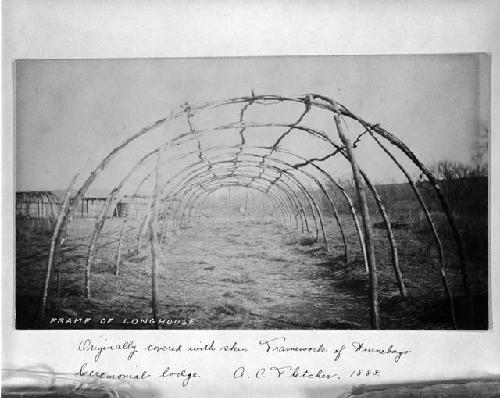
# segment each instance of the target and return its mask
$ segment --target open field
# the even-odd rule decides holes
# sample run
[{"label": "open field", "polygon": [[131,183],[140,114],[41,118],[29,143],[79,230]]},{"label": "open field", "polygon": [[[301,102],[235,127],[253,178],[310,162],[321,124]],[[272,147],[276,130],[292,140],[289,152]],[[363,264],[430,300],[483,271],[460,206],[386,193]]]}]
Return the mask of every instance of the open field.
[{"label": "open field", "polygon": [[[344,218],[351,259],[347,265],[342,258],[343,249],[333,218],[326,218],[326,225],[331,248],[329,253],[308,236],[278,224],[255,219],[233,218],[230,225],[226,218],[206,217],[164,242],[160,274],[160,319],[165,319],[164,328],[216,329],[369,329],[368,279],[358,245],[354,227]],[[84,278],[89,237],[94,225],[94,219],[74,219],[70,226],[51,286],[47,311],[41,328],[153,328],[151,308],[151,252],[148,239],[143,238],[141,250],[137,254],[136,229],[132,224],[126,230],[123,255],[118,276],[115,276],[116,254],[122,219],[110,218],[106,222],[90,281],[92,299],[84,299]],[[375,228],[375,245],[379,270],[381,325],[383,329],[451,329],[449,305],[442,286],[436,251],[427,235],[421,231],[409,229],[395,229],[401,269],[408,293],[406,298],[400,297],[389,255],[389,247],[384,230]],[[50,225],[33,225],[33,221],[18,219],[17,227],[16,310],[17,328],[39,328],[40,295],[44,281],[50,237]],[[447,251],[447,273],[454,296],[459,327],[481,329],[488,328],[488,284],[486,260],[470,262],[470,276],[475,305],[475,324],[465,324],[461,278],[453,247],[445,247]],[[88,317],[92,320],[85,324],[70,324],[71,320]],[[114,319],[105,325],[98,322],[103,318]],[[65,319],[63,324],[53,319]]]}]

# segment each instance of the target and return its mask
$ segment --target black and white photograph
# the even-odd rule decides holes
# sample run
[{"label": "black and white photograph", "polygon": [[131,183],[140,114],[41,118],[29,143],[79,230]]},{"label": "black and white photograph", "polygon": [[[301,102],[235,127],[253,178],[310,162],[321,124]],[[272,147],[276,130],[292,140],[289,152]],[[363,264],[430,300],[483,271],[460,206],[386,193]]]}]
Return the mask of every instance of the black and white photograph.
[{"label": "black and white photograph", "polygon": [[271,56],[249,57],[86,59],[17,59],[14,66],[15,171],[15,324],[17,329],[262,329],[323,330],[486,330],[490,327],[489,222],[490,56],[482,53],[419,55]]}]

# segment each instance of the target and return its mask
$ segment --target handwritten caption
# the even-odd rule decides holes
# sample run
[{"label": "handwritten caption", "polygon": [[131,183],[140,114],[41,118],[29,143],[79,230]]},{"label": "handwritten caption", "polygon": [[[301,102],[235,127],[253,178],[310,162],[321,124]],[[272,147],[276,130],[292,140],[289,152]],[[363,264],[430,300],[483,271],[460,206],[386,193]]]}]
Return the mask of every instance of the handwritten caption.
[{"label": "handwritten caption", "polygon": [[[194,365],[186,366],[175,364],[185,362],[186,356],[181,361],[182,354],[190,354],[189,358],[199,359],[213,355],[223,355],[212,360],[227,359],[227,365],[219,376],[242,382],[256,380],[287,379],[306,380],[317,380],[335,382],[355,378],[379,378],[385,371],[380,367],[375,368],[350,366],[351,363],[375,363],[388,367],[397,366],[410,355],[411,350],[393,345],[375,346],[362,341],[352,341],[336,344],[320,342],[313,345],[304,345],[293,343],[283,336],[276,336],[243,343],[234,340],[229,342],[214,340],[185,344],[138,343],[134,340],[116,342],[86,338],[79,341],[75,349],[85,357],[75,374],[76,376],[110,380],[145,380],[154,378],[174,381],[185,387],[204,377],[214,377],[203,372],[207,372],[206,366],[198,368],[195,361],[188,361]],[[105,359],[112,361],[113,367],[104,365]],[[294,362],[282,364],[291,358]],[[322,365],[310,366],[311,362]],[[229,365],[238,362],[234,367]],[[132,368],[135,370],[119,370]]]}]

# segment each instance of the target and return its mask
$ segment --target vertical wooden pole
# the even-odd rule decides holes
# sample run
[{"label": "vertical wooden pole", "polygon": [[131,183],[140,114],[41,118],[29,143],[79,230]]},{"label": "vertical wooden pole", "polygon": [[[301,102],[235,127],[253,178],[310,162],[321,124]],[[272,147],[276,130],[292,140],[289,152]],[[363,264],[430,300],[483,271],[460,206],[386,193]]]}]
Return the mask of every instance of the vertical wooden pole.
[{"label": "vertical wooden pole", "polygon": [[56,297],[58,298],[60,297],[61,283],[61,265],[65,263],[64,248],[65,237],[61,237],[63,238],[60,240],[60,244],[59,246],[61,250],[60,253],[60,262],[56,265],[57,273],[57,292]]},{"label": "vertical wooden pole", "polygon": [[380,321],[378,297],[378,286],[376,261],[375,257],[369,212],[363,183],[360,178],[359,170],[352,147],[350,140],[345,135],[338,113],[338,109],[335,103],[334,108],[334,118],[339,136],[345,148],[346,153],[352,169],[353,177],[357,191],[364,227],[369,273],[369,287],[370,305],[371,325],[372,329],[380,329]]},{"label": "vertical wooden pole", "polygon": [[149,213],[145,216],[144,216],[143,220],[140,226],[137,239],[137,254],[140,254],[142,246],[142,237],[143,231],[147,222],[148,217]]},{"label": "vertical wooden pole", "polygon": [[360,169],[360,174],[362,175],[366,185],[371,192],[376,202],[383,220],[384,225],[387,233],[391,251],[391,259],[400,293],[404,298],[407,294],[399,264],[397,247],[391,224],[388,216],[382,201],[375,186],[371,182],[366,174]]},{"label": "vertical wooden pole", "polygon": [[122,224],[121,231],[120,229],[120,234],[117,251],[116,259],[115,272],[115,276],[119,276],[119,267],[121,259],[122,247],[124,233],[125,227],[127,223],[127,218],[125,218]]},{"label": "vertical wooden pole", "polygon": [[59,215],[55,229],[51,239],[51,246],[49,251],[49,255],[44,286],[42,297],[42,301],[40,319],[40,326],[42,326],[44,318],[49,287],[52,274],[53,262],[54,254],[59,244],[59,235],[62,228],[63,220],[68,209],[70,201],[71,190],[78,176],[78,174],[73,177],[73,178],[65,194],[65,195],[61,211]]},{"label": "vertical wooden pole", "polygon": [[228,208],[229,224],[229,228],[231,228],[231,189],[229,185],[228,190]]},{"label": "vertical wooden pole", "polygon": [[45,219],[45,211],[46,213],[45,208],[46,208],[45,203],[45,196],[42,192],[41,197],[41,217]]},{"label": "vertical wooden pole", "polygon": [[57,273],[57,285],[56,298],[59,298],[60,296],[61,280],[60,271],[58,268]]},{"label": "vertical wooden pole", "polygon": [[387,147],[381,143],[379,139],[372,133],[370,133],[372,137],[379,146],[392,160],[405,176],[417,199],[424,213],[426,219],[429,224],[438,252],[438,256],[440,263],[440,272],[441,278],[450,306],[450,313],[452,322],[455,329],[458,329],[456,320],[454,300],[449,284],[445,269],[445,258],[442,243],[437,232],[437,229],[435,225],[425,202],[413,179],[409,173],[395,157]]},{"label": "vertical wooden pole", "polygon": [[149,226],[152,260],[152,267],[151,271],[152,277],[151,281],[152,297],[152,314],[155,321],[155,327],[159,329],[158,319],[159,309],[159,271],[160,261],[162,258],[161,250],[158,239],[157,228],[158,209],[159,205],[161,186],[161,174],[160,170],[162,162],[162,158],[166,145],[167,132],[164,130],[157,155],[157,161],[155,171],[155,183],[149,216]]},{"label": "vertical wooden pole", "polygon": [[425,175],[434,189],[440,202],[442,209],[446,215],[454,237],[457,246],[460,263],[462,271],[462,280],[465,298],[466,298],[469,321],[472,322],[474,317],[472,302],[472,298],[469,291],[468,280],[468,273],[463,244],[462,239],[454,218],[450,210],[449,205],[440,187],[436,178],[429,169],[426,168],[409,148],[401,141],[396,137],[378,126],[369,126],[371,131],[376,133],[386,139],[393,145],[400,149]]},{"label": "vertical wooden pole", "polygon": [[345,199],[349,207],[353,220],[356,230],[359,241],[364,263],[365,264],[365,268],[367,275],[369,272],[368,261],[366,251],[366,247],[363,235],[358,218],[355,207],[350,197],[343,186],[335,180],[331,179],[331,180],[337,187],[341,192]]}]

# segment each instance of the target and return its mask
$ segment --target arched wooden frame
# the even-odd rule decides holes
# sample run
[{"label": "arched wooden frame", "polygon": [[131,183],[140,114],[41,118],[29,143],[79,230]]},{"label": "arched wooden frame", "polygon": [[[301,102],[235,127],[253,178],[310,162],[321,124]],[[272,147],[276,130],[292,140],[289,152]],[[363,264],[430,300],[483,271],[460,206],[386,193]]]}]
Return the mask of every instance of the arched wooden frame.
[{"label": "arched wooden frame", "polygon": [[[93,171],[77,192],[70,205],[61,212],[61,227],[58,231],[64,231],[76,204],[85,194],[97,177],[109,164],[121,150],[132,143],[140,137],[161,126],[165,126],[170,121],[183,116],[187,117],[189,131],[178,135],[169,141],[164,133],[161,145],[156,152],[155,187],[151,203],[151,216],[149,221],[153,259],[153,268],[157,268],[156,264],[159,258],[159,250],[156,223],[161,195],[161,160],[163,155],[174,142],[180,142],[191,135],[197,141],[200,161],[204,161],[203,152],[199,139],[204,130],[194,130],[191,120],[197,112],[221,107],[232,104],[243,104],[239,122],[218,126],[209,131],[217,131],[225,129],[238,129],[241,140],[241,146],[235,160],[243,154],[245,143],[244,132],[251,128],[282,127],[287,129],[274,144],[267,155],[262,155],[263,163],[277,150],[280,143],[290,131],[299,130],[324,141],[333,146],[351,165],[358,197],[361,207],[367,261],[369,266],[370,294],[370,310],[373,329],[380,327],[377,292],[377,273],[368,208],[366,203],[365,184],[373,192],[374,185],[370,183],[366,173],[359,169],[352,144],[345,131],[340,118],[346,117],[359,123],[404,174],[416,195],[430,225],[438,248],[442,279],[451,303],[453,321],[456,327],[453,311],[453,300],[447,284],[442,246],[433,221],[423,199],[410,175],[385,144],[385,142],[400,151],[418,167],[435,191],[451,228],[456,243],[462,270],[463,284],[465,296],[469,300],[467,272],[462,241],[454,219],[436,178],[418,159],[412,151],[399,139],[376,124],[371,124],[356,116],[344,106],[329,98],[318,94],[310,94],[296,97],[286,97],[271,95],[247,96],[193,106],[185,104],[180,112],[172,112],[169,116],[159,120],[141,130],[112,150]],[[244,121],[245,110],[252,105],[268,105],[285,102],[302,103],[305,109],[296,122],[287,124],[281,123],[253,123]],[[299,124],[313,107],[317,109],[332,112],[334,122],[341,144],[337,144],[325,133]],[[156,317],[157,311],[155,307],[157,291],[153,273],[153,312]],[[313,165],[322,159],[308,159],[304,162]],[[44,292],[42,312],[45,310],[46,292]],[[50,263],[47,269],[47,280],[50,280]],[[55,246],[61,238],[58,233],[55,237]],[[383,206],[380,200],[376,198],[377,204]],[[391,224],[383,217],[386,224]],[[389,240],[394,244],[389,233]]]}]

